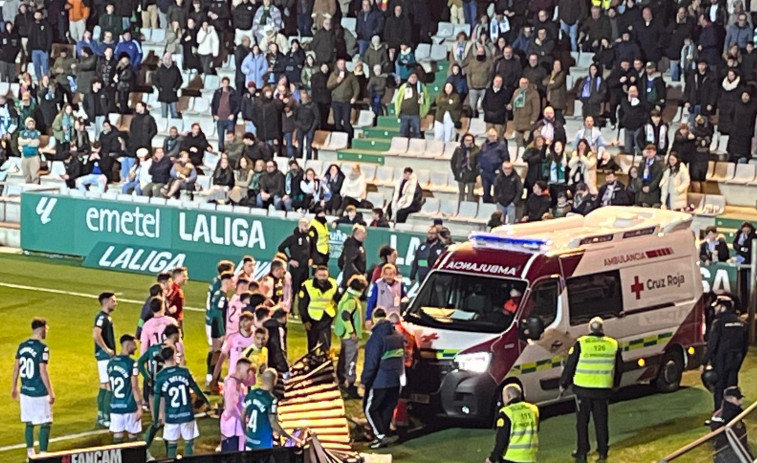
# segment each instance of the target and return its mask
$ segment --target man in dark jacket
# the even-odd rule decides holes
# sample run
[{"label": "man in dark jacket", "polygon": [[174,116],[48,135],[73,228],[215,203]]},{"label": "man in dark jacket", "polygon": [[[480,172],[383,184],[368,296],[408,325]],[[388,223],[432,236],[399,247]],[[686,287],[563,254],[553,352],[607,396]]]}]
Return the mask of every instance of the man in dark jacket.
[{"label": "man in dark jacket", "polygon": [[217,125],[217,131],[219,139],[219,151],[224,151],[224,140],[226,131],[234,131],[237,115],[239,113],[241,101],[238,94],[234,88],[230,86],[230,79],[224,75],[221,81],[221,87],[215,90],[211,103],[211,113]]},{"label": "man in dark jacket", "polygon": [[700,261],[703,265],[708,266],[716,262],[726,262],[729,258],[729,252],[727,244],[724,238],[718,232],[717,228],[714,226],[709,226],[705,228],[705,238],[700,245],[699,250],[699,257]]},{"label": "man in dark jacket", "polygon": [[352,235],[345,239],[342,251],[338,259],[338,265],[342,273],[341,287],[345,289],[350,279],[353,275],[363,275],[366,271],[366,256],[363,244],[366,237],[366,230],[364,226],[358,224],[352,227]]},{"label": "man in dark jacket", "polygon": [[613,170],[607,170],[605,173],[605,184],[600,187],[597,197],[599,206],[622,205],[632,205],[633,201],[628,197],[628,193],[624,184],[617,179],[616,172]]},{"label": "man in dark jacket", "polygon": [[152,141],[158,132],[156,123],[153,117],[148,112],[145,104],[140,101],[135,104],[135,113],[131,121],[129,130],[128,149],[124,156],[120,158],[121,166],[121,178],[127,178],[129,171],[136,161],[136,151],[140,148],[152,149]]},{"label": "man in dark jacket", "polygon": [[[252,36],[251,32],[253,25],[253,21],[256,9],[254,4],[253,4],[248,0],[242,0],[234,9],[232,15],[232,23],[233,27],[236,31],[235,38],[239,39],[240,35],[244,34],[250,37]],[[237,43],[239,40],[235,40]]]},{"label": "man in dark jacket", "polygon": [[506,224],[512,224],[516,222],[516,216],[517,206],[522,197],[523,189],[523,184],[520,177],[513,167],[512,163],[508,161],[502,163],[502,169],[495,180],[494,187],[494,197],[497,203],[497,207],[503,214],[503,219]]},{"label": "man in dark jacket", "polygon": [[586,462],[586,456],[589,451],[588,429],[589,417],[593,416],[596,432],[597,447],[600,461],[607,460],[609,435],[608,428],[608,402],[613,393],[613,389],[619,387],[623,371],[623,361],[617,341],[605,335],[603,331],[603,321],[601,317],[593,317],[589,323],[590,334],[579,337],[569,352],[560,381],[561,392],[571,386],[576,397],[577,433],[577,446],[574,456],[576,462]]},{"label": "man in dark jacket", "polygon": [[267,329],[268,333],[266,344],[268,355],[267,366],[276,369],[280,376],[289,372],[289,366],[287,358],[287,312],[282,308],[276,308],[273,312],[270,318],[263,323],[263,327]]},{"label": "man in dark jacket", "polygon": [[279,244],[277,251],[284,254],[288,257],[289,271],[292,278],[292,294],[299,294],[302,283],[307,279],[309,268],[311,261],[311,243],[309,233],[309,221],[305,218],[301,218],[293,232]]},{"label": "man in dark jacket", "polygon": [[401,43],[408,44],[413,48],[414,43],[412,39],[412,25],[410,19],[405,13],[402,5],[397,3],[392,12],[385,20],[383,39],[389,48],[393,48],[398,51]]},{"label": "man in dark jacket", "polygon": [[383,29],[384,19],[382,13],[372,6],[370,0],[362,0],[362,8],[357,17],[356,31],[360,56],[361,58],[370,45],[371,40],[374,35],[380,35]]},{"label": "man in dark jacket", "polygon": [[722,403],[724,390],[729,387],[738,386],[738,374],[749,347],[749,331],[746,323],[739,317],[735,301],[729,296],[720,294],[713,304],[715,313],[708,339],[707,351],[704,364],[710,364],[717,375],[717,381],[714,392],[714,411],[720,410]]},{"label": "man in dark jacket", "polygon": [[641,152],[641,147],[636,146],[635,140],[637,131],[643,128],[649,116],[648,106],[645,100],[639,94],[638,86],[630,86],[628,89],[628,95],[620,103],[619,122],[621,126],[625,128],[625,138],[624,147],[625,153],[636,155]]},{"label": "man in dark jacket", "polygon": [[430,226],[427,232],[427,240],[417,248],[411,266],[411,271],[409,277],[413,285],[417,281],[422,284],[438,257],[445,251],[445,245],[440,241],[436,226]]},{"label": "man in dark jacket", "polygon": [[394,410],[398,402],[401,382],[401,378],[404,374],[404,337],[396,331],[394,324],[397,320],[386,319],[386,311],[382,308],[377,308],[373,313],[374,322],[370,337],[365,346],[365,358],[361,381],[367,391],[364,397],[364,412],[375,438],[370,444],[370,448],[378,448],[386,446],[396,441],[396,437],[388,436]]},{"label": "man in dark jacket", "polygon": [[[732,386],[725,389],[722,406],[712,417],[710,425],[711,430],[714,431],[730,423],[744,411],[742,407],[742,399],[744,398],[738,386]],[[731,443],[729,437],[726,433],[722,433],[715,437],[712,443],[715,449],[714,461],[717,463],[728,463],[742,460],[737,456],[735,448]],[[744,421],[739,421],[731,426],[730,429],[735,437],[739,440],[742,447],[747,453],[746,457],[750,461],[754,460],[747,436],[747,427]],[[738,455],[742,455],[741,450]]]},{"label": "man in dark jacket", "polygon": [[502,85],[505,91],[505,99],[508,104],[512,97],[513,92],[518,86],[519,80],[523,73],[522,65],[518,56],[514,54],[512,47],[508,45],[503,50],[502,56],[494,62],[494,76],[502,76]]},{"label": "man in dark jacket", "polygon": [[[590,16],[584,19],[581,23],[579,31],[579,41],[582,45],[582,51],[596,51],[599,47],[602,39],[611,40],[612,32],[612,27],[607,15],[602,14],[600,7],[595,5],[591,7],[591,12]],[[562,16],[562,11],[559,12]]]},{"label": "man in dark jacket", "polygon": [[298,157],[303,158],[303,154],[306,152],[305,160],[309,160],[313,158],[313,139],[315,132],[321,125],[320,114],[317,105],[312,101],[309,93],[305,90],[300,90],[300,104],[295,107],[294,114],[294,124],[297,130],[298,146]]},{"label": "man in dark jacket", "polygon": [[671,63],[672,80],[676,82],[680,81],[681,71],[680,63],[681,53],[685,39],[691,38],[694,27],[693,19],[689,16],[686,7],[680,6],[677,10],[676,16],[672,22],[668,24],[665,32],[666,42],[665,55],[670,59]]},{"label": "man in dark jacket", "polygon": [[284,184],[285,178],[282,172],[278,170],[277,164],[273,159],[266,162],[266,170],[261,176],[259,182],[260,191],[257,196],[256,201],[257,208],[266,208],[271,204],[276,205],[280,202],[284,194]]},{"label": "man in dark jacket", "polygon": [[148,184],[144,190],[143,194],[150,197],[163,197],[161,190],[164,187],[170,182],[170,172],[173,164],[170,158],[166,156],[161,148],[156,148],[152,163],[148,171],[152,178],[152,182]]},{"label": "man in dark jacket", "polygon": [[645,99],[650,108],[656,108],[663,109],[665,104],[667,93],[666,84],[662,77],[661,73],[657,72],[657,66],[655,62],[649,61],[646,65],[646,69],[645,73],[639,82],[638,87],[642,95]]},{"label": "man in dark jacket", "polygon": [[477,161],[477,166],[480,171],[484,194],[483,201],[487,203],[493,203],[492,190],[498,171],[504,162],[510,161],[510,157],[506,140],[500,141],[498,131],[493,127],[488,129],[487,134],[487,139],[482,145],[479,151]]},{"label": "man in dark jacket", "polygon": [[709,70],[707,62],[703,60],[697,61],[696,70],[687,77],[683,96],[684,106],[689,112],[689,125],[693,127],[696,116],[700,114],[707,116],[713,114],[715,110],[715,104],[718,93],[718,85],[715,75]]},{"label": "man in dark jacket", "polygon": [[29,32],[29,37],[26,49],[30,52],[36,76],[50,75],[49,57],[52,50],[53,36],[52,26],[43,17],[43,10],[38,10],[34,12],[34,22],[30,25]]},{"label": "man in dark jacket", "polygon": [[639,176],[641,180],[642,187],[637,200],[637,204],[646,207],[660,207],[661,201],[661,192],[660,183],[664,173],[664,169],[662,162],[657,159],[657,153],[655,145],[649,143],[644,149],[644,157],[639,169]]},{"label": "man in dark jacket", "polygon": [[91,84],[91,90],[85,93],[83,100],[83,107],[89,123],[95,123],[95,137],[99,137],[101,132],[112,102],[106,93],[102,89],[103,83],[98,79],[94,79]]},{"label": "man in dark jacket", "polygon": [[181,118],[181,114],[177,111],[178,92],[183,84],[183,80],[180,71],[174,62],[171,53],[165,53],[161,64],[155,72],[152,79],[153,85],[158,92],[158,100],[161,104],[161,112],[163,118],[167,118],[170,112],[171,118]]},{"label": "man in dark jacket", "polygon": [[323,27],[315,32],[312,42],[310,44],[310,49],[315,53],[316,63],[319,64],[327,64],[332,65],[336,58],[336,36],[332,26],[330,17],[323,20]]},{"label": "man in dark jacket", "polygon": [[523,222],[528,222],[541,221],[545,215],[549,212],[551,206],[551,202],[548,185],[544,180],[539,180],[535,182],[532,191],[534,192],[528,198],[526,202],[526,208],[525,213],[521,220]]},{"label": "man in dark jacket", "polygon": [[16,59],[21,49],[21,39],[12,22],[8,21],[2,31],[0,31],[0,77],[6,82],[12,82],[16,81]]},{"label": "man in dark jacket", "polygon": [[506,107],[509,103],[512,96],[512,92],[507,92],[504,87],[504,81],[503,76],[495,75],[492,82],[485,92],[481,103],[484,113],[484,119],[487,129],[495,129],[498,140],[503,138],[508,117]]},{"label": "man in dark jacket", "polygon": [[278,145],[282,136],[281,123],[282,114],[285,102],[277,98],[273,99],[273,91],[271,87],[267,85],[262,90],[261,97],[255,100],[253,110],[253,121],[257,131],[257,138],[271,146]]},{"label": "man in dark jacket", "polygon": [[664,31],[658,19],[653,17],[652,11],[650,7],[645,7],[642,11],[642,20],[634,26],[635,37],[644,53],[644,57],[646,61],[656,63],[661,59],[662,55],[663,35]]}]

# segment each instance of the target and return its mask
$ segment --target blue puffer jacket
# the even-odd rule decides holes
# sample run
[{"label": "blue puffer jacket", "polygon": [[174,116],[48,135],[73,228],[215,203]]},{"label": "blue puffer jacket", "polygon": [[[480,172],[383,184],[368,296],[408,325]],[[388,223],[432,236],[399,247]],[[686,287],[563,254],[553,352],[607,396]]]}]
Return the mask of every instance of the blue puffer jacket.
[{"label": "blue puffer jacket", "polygon": [[386,319],[380,321],[373,327],[371,335],[365,346],[365,360],[361,380],[366,389],[377,388],[391,388],[400,386],[400,378],[404,369],[404,337],[396,331],[394,325]]},{"label": "blue puffer jacket", "polygon": [[482,146],[479,152],[478,159],[478,167],[482,174],[483,175],[495,175],[496,171],[501,169],[502,163],[510,160],[509,152],[506,142],[495,141],[493,142],[486,141]]}]

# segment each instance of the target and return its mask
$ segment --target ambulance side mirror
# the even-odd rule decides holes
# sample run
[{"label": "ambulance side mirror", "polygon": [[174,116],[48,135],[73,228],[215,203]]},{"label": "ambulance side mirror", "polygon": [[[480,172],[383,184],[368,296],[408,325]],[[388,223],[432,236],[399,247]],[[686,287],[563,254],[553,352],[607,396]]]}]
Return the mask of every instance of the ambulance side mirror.
[{"label": "ambulance side mirror", "polygon": [[521,320],[519,324],[519,334],[522,339],[529,339],[537,342],[543,335],[545,328],[543,320],[537,316],[533,316],[526,319]]}]

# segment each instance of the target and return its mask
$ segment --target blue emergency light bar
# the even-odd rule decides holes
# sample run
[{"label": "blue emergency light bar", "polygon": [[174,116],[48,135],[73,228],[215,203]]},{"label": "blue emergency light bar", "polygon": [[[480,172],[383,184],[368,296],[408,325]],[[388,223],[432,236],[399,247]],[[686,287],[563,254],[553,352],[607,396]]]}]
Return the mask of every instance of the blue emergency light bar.
[{"label": "blue emergency light bar", "polygon": [[538,249],[551,243],[546,239],[526,238],[507,236],[483,232],[474,232],[469,235],[469,240],[473,241],[475,246],[476,242],[486,245],[493,245],[506,246],[508,245],[533,249]]}]

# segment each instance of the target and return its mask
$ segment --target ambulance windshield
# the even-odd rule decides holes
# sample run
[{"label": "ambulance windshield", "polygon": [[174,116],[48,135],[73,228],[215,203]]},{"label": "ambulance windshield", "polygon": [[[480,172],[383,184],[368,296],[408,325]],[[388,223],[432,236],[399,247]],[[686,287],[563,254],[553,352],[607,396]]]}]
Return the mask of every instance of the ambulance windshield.
[{"label": "ambulance windshield", "polygon": [[476,275],[464,275],[456,273],[433,272],[428,277],[419,293],[412,302],[405,315],[408,320],[417,324],[455,330],[497,333],[504,331],[512,322],[526,287],[525,281],[487,277]]}]

